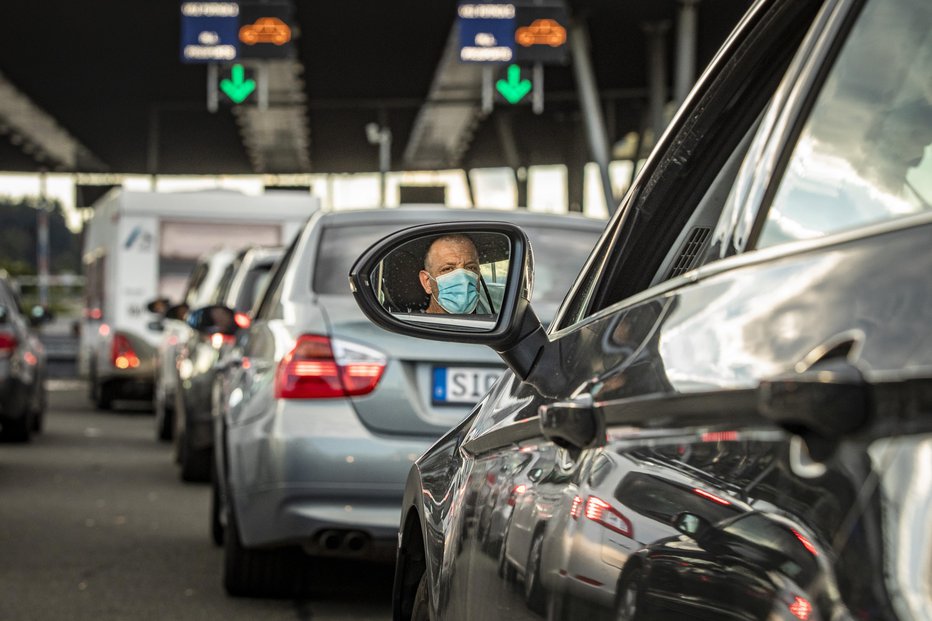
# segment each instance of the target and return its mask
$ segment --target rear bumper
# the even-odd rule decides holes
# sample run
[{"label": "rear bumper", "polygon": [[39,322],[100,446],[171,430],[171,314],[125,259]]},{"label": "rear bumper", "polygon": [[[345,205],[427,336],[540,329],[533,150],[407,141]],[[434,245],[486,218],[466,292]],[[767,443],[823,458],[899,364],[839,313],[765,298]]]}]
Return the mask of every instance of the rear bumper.
[{"label": "rear bumper", "polygon": [[317,401],[273,401],[267,413],[247,424],[227,428],[228,480],[237,521],[244,545],[251,547],[298,544],[314,548],[325,530],[360,531],[376,545],[381,544],[394,548],[400,521],[400,509],[404,486],[410,466],[432,441],[428,438],[375,436],[361,425],[352,407],[342,399]]}]

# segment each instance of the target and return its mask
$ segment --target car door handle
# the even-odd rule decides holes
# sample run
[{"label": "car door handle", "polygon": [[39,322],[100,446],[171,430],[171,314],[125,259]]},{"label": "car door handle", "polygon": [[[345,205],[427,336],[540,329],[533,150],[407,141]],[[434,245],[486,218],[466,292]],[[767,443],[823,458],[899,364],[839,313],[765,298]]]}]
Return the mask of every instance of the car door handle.
[{"label": "car door handle", "polygon": [[562,448],[573,449],[581,449],[604,445],[606,437],[604,416],[595,405],[591,395],[585,394],[568,401],[554,403],[540,406],[538,411],[541,434]]},{"label": "car door handle", "polygon": [[859,368],[846,358],[830,358],[816,363],[799,373],[785,375],[761,382],[759,392],[759,411],[766,418],[792,432],[802,435],[815,435],[828,441],[856,431],[865,426],[872,410],[872,390]]}]

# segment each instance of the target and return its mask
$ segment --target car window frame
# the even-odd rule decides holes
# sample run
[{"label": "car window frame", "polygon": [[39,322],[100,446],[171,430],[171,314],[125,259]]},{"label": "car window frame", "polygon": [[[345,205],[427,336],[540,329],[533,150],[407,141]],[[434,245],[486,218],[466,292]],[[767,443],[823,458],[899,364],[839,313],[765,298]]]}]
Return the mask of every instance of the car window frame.
[{"label": "car window frame", "polygon": [[299,232],[292,241],[274,268],[274,271],[262,295],[256,302],[253,314],[256,320],[267,320],[272,318],[273,309],[280,305],[284,278],[294,256],[300,241],[303,236],[303,232]]},{"label": "car window frame", "polygon": [[[673,119],[622,201],[606,232],[560,310],[551,329],[551,334],[559,334],[591,319],[607,309],[644,296],[645,292],[661,293],[682,278],[695,278],[695,271],[720,258],[709,254],[684,276],[650,285],[657,269],[644,270],[639,277],[648,281],[639,287],[629,286],[623,295],[611,293],[624,273],[623,266],[632,261],[634,251],[628,247],[632,234],[648,224],[637,221],[646,214],[653,217],[670,201],[669,194],[678,195],[678,190],[671,190],[677,178],[663,178],[671,174],[670,162],[682,156],[681,150],[695,121],[694,111],[710,106],[710,98],[722,97],[728,89],[722,87],[747,77],[749,70],[744,55],[763,38],[767,43],[766,58],[776,58],[783,38],[767,31],[768,24],[783,14],[784,6],[773,3],[759,3],[747,14],[707,69]],[[813,35],[812,30],[826,12],[832,12],[840,0],[827,0],[812,4],[809,11],[798,9],[788,17],[790,25],[804,21],[799,42],[784,62],[783,70],[769,77],[774,83],[769,95],[746,120],[746,128],[725,138],[713,137],[714,141],[726,141],[726,146],[709,144],[686,154],[690,159],[707,155],[711,149],[723,165],[739,146],[778,92],[801,50],[805,49]],[[678,208],[677,213],[681,221],[673,228],[656,262],[659,267],[715,180],[720,167],[711,167],[706,179],[685,196],[691,204],[689,209]],[[741,55],[741,65],[735,65],[730,60]],[[727,199],[719,216],[723,217],[727,208]],[[748,116],[746,108],[738,114]],[[663,197],[656,193],[666,188]],[[751,139],[752,149],[756,138]]]}]

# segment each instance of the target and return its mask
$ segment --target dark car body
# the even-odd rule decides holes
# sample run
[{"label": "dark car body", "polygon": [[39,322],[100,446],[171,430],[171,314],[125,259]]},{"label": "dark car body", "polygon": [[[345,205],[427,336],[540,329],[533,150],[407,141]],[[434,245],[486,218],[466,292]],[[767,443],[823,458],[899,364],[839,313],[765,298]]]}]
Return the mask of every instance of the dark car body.
[{"label": "dark car body", "polygon": [[45,385],[46,375],[46,361],[45,350],[33,328],[31,319],[24,314],[19,298],[5,274],[0,271],[0,438],[20,442],[29,441],[32,434],[41,431],[47,398]]},{"label": "dark car body", "polygon": [[[928,519],[932,496],[926,475],[932,468],[932,214],[929,197],[930,81],[932,6],[923,0],[756,1],[700,80],[640,173],[545,335],[535,336],[520,300],[487,336],[434,329],[436,340],[491,343],[512,368],[464,421],[423,455],[408,473],[394,595],[395,619],[595,618],[674,619],[921,619],[932,611],[932,541]],[[537,505],[522,526],[528,543],[519,554],[513,545],[517,516],[494,538],[475,520],[488,474],[499,472],[506,457],[523,450],[550,456],[549,477],[524,481],[526,498]],[[373,305],[360,276],[406,236],[374,245],[353,269],[358,301],[371,319],[400,333],[428,335],[428,328],[403,325]],[[701,537],[677,534],[677,518],[701,513],[710,526]],[[483,543],[490,539],[505,540],[506,565]],[[402,234],[444,235],[452,226],[439,224]],[[519,281],[507,295],[522,296]]]},{"label": "dark car body", "polygon": [[[218,334],[208,335],[191,329],[188,340],[180,346],[177,358],[178,374],[174,437],[181,478],[186,481],[206,481],[210,478],[213,444],[212,402],[214,381],[219,370],[218,363],[226,357],[234,346],[234,338]],[[282,253],[282,248],[255,247],[241,250],[225,270],[209,303],[222,305],[234,311],[239,322],[248,327],[253,305],[264,289],[273,268]]]}]

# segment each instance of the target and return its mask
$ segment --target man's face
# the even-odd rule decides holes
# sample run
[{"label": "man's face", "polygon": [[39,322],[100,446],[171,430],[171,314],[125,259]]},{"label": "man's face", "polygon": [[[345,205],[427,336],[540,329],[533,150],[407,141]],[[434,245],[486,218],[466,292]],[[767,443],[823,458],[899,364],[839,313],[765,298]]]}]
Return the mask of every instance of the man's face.
[{"label": "man's face", "polygon": [[470,240],[463,238],[439,239],[431,245],[426,258],[426,269],[420,271],[420,280],[425,292],[437,296],[436,283],[434,279],[457,269],[466,269],[478,275],[480,271],[477,251],[474,245]]}]

